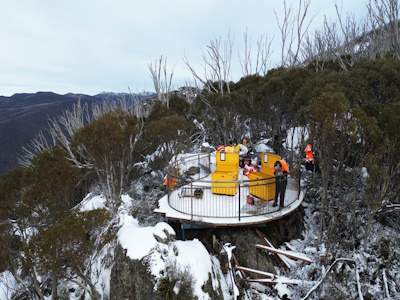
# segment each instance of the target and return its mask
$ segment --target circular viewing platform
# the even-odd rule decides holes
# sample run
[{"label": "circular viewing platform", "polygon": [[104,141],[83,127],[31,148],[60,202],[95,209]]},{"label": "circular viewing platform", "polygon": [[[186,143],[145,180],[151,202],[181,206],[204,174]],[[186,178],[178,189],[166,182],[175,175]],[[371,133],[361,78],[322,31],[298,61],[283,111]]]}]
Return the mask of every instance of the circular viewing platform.
[{"label": "circular viewing platform", "polygon": [[[202,226],[212,227],[247,226],[262,224],[276,220],[288,215],[298,208],[304,198],[300,186],[300,173],[298,168],[291,171],[288,177],[283,177],[286,187],[283,207],[274,206],[276,179],[266,171],[262,172],[257,171],[249,172],[250,167],[246,165],[239,166],[239,157],[237,153],[237,168],[236,164],[236,156],[231,159],[229,153],[214,152],[207,154],[192,154],[180,155],[170,167],[167,177],[168,183],[166,187],[167,194],[159,200],[159,206],[154,212],[163,214],[167,218],[185,224],[186,228]],[[262,168],[267,171],[267,161],[271,166],[277,159],[277,155],[261,153],[263,159]],[[249,166],[254,166],[251,161]],[[251,174],[246,176],[242,173]]]}]

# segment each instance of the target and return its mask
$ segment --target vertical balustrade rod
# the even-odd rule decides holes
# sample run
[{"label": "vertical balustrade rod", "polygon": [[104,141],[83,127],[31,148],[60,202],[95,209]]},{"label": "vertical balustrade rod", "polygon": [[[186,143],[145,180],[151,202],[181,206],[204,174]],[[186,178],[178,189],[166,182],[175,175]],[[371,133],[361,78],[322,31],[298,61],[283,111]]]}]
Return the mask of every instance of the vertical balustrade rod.
[{"label": "vertical balustrade rod", "polygon": [[240,220],[240,210],[241,204],[240,206],[241,198],[241,188],[240,181],[238,185],[239,191],[239,222]]},{"label": "vertical balustrade rod", "polygon": [[193,188],[193,184],[191,180],[190,184],[190,188],[191,198],[190,196],[191,200],[191,220],[193,220],[193,195],[194,193]]}]

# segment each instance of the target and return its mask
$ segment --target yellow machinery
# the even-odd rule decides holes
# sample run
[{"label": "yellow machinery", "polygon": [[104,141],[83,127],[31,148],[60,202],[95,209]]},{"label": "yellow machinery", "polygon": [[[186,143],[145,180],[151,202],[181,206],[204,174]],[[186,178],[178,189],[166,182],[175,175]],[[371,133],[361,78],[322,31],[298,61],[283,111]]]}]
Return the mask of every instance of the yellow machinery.
[{"label": "yellow machinery", "polygon": [[261,157],[261,171],[257,172],[249,173],[248,177],[250,181],[250,185],[249,190],[250,190],[250,194],[263,200],[269,201],[275,199],[275,179],[273,171],[275,162],[281,159],[281,157],[272,153],[262,152]]},{"label": "yellow machinery", "polygon": [[221,151],[216,153],[216,168],[212,175],[212,194],[223,194],[232,196],[236,194],[238,184],[237,182],[238,178],[239,166],[239,152],[229,152]]}]

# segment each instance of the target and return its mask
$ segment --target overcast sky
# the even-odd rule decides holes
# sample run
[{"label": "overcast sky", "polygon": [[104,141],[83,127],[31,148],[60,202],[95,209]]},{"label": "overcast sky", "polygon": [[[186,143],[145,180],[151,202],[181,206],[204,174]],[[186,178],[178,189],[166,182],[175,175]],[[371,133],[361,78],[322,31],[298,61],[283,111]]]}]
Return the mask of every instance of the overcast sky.
[{"label": "overcast sky", "polygon": [[[236,82],[240,79],[242,73],[239,63],[239,53],[243,53],[243,35],[246,29],[254,44],[262,33],[273,39],[274,54],[271,59],[271,68],[279,64],[280,35],[274,12],[283,20],[283,1],[271,0],[228,1],[214,0],[191,1],[187,0],[70,0],[66,1],[44,0],[27,1],[23,0],[0,0],[0,95],[10,96],[15,93],[45,91],[51,91],[61,94],[70,92],[93,95],[104,91],[113,92],[144,91],[154,91],[153,84],[149,74],[148,64],[155,61],[162,55],[167,58],[167,71],[174,71],[173,82],[174,87],[182,86],[190,75],[183,62],[184,54],[195,67],[202,63],[202,55],[210,41],[220,37],[226,41],[229,32],[234,44],[232,56],[232,80]],[[333,21],[335,17],[334,0],[312,0],[309,15],[317,15],[311,25],[320,29],[325,15]],[[357,19],[365,16],[367,0],[354,0],[350,1],[336,1],[342,7],[344,12],[354,13]]]}]

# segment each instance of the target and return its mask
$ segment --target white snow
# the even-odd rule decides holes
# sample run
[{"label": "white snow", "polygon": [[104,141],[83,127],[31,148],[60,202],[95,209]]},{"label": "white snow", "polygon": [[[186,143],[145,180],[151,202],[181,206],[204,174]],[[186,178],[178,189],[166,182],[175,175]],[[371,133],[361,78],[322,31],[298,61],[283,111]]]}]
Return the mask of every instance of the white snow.
[{"label": "white snow", "polygon": [[[118,240],[122,247],[127,250],[127,256],[134,260],[146,259],[149,263],[151,271],[155,278],[160,279],[163,270],[167,270],[167,266],[173,265],[183,273],[186,269],[191,274],[195,280],[193,289],[196,296],[200,299],[209,299],[209,296],[203,292],[201,287],[209,280],[209,274],[217,273],[221,273],[220,268],[212,258],[202,243],[196,239],[189,241],[173,241],[166,245],[157,241],[154,236],[154,232],[161,236],[165,235],[164,230],[172,235],[176,235],[172,227],[165,222],[161,222],[153,227],[140,227],[136,219],[128,214],[129,209],[121,209],[120,218],[120,228],[118,232]],[[124,206],[129,208],[133,199],[124,194]],[[214,288],[218,284],[213,280]]]},{"label": "white snow", "polygon": [[166,240],[167,236],[166,232],[170,235],[176,236],[176,234],[172,227],[167,223],[163,222],[160,222],[154,226],[153,234],[161,237]]},{"label": "white snow", "polygon": [[[294,127],[296,128],[292,128],[287,131],[287,135],[285,143],[282,145],[288,149],[296,149],[296,147],[299,147],[302,140],[302,138],[307,141],[308,137],[308,134],[303,127]],[[301,149],[301,153],[302,151],[304,149]]]},{"label": "white snow", "polygon": [[239,294],[239,290],[234,280],[233,273],[234,275],[234,272],[232,264],[231,265],[232,259],[232,253],[236,246],[232,246],[230,243],[226,243],[223,247],[223,251],[227,254],[228,258],[229,266],[229,273],[231,280],[231,285],[233,288],[233,299],[235,299],[236,300],[240,293]]},{"label": "white snow", "polygon": [[12,294],[17,288],[17,283],[13,276],[9,271],[5,271],[5,272],[0,273],[0,299],[3,300],[11,299]]},{"label": "white snow", "polygon": [[254,147],[255,152],[273,152],[272,148],[267,145],[267,143],[271,140],[269,139],[263,139],[256,143],[256,145]]},{"label": "white snow", "polygon": [[291,292],[286,284],[280,283],[279,281],[274,287],[277,291],[280,299],[285,295],[287,295],[290,299],[291,297]]},{"label": "white snow", "polygon": [[104,196],[103,195],[99,195],[95,196],[91,193],[89,193],[82,201],[79,205],[80,209],[80,211],[86,211],[98,209],[103,208],[105,208],[105,204],[106,200]]}]

